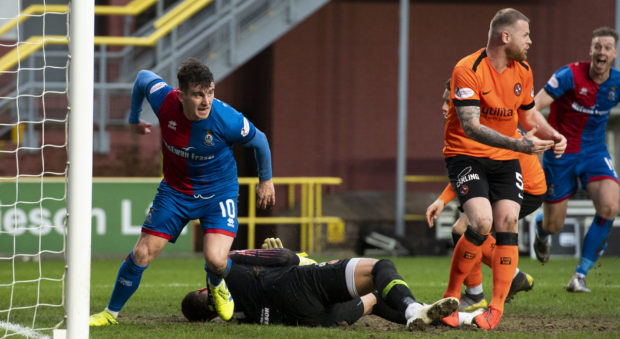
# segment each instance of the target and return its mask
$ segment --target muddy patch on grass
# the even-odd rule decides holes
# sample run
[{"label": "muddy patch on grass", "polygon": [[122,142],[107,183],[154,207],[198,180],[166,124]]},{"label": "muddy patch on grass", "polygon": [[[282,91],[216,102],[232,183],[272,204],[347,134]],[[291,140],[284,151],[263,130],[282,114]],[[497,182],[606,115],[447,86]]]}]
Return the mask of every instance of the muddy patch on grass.
[{"label": "muddy patch on grass", "polygon": [[[594,317],[582,316],[578,317],[572,316],[559,316],[555,315],[547,316],[540,316],[540,315],[528,317],[505,314],[499,326],[492,332],[503,333],[522,333],[530,335],[537,334],[552,334],[589,332],[593,335],[609,333],[620,333],[620,321],[617,317],[611,316],[607,316],[603,317],[599,316]],[[371,331],[379,332],[382,331],[406,331],[404,325],[396,324],[385,320],[379,317],[371,315],[363,317],[358,322],[348,327],[352,330]],[[429,325],[424,332],[430,334],[436,334],[456,330],[443,325]],[[473,328],[464,328],[459,330],[476,331],[482,331],[481,329]]]}]

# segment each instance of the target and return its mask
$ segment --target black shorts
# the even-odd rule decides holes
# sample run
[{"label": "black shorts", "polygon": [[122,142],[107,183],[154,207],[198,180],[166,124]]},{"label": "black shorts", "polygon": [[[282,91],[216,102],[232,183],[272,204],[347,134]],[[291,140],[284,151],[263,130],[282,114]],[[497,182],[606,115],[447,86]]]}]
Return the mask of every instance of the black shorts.
[{"label": "black shorts", "polygon": [[300,266],[288,270],[278,278],[271,282],[270,289],[275,292],[272,297],[282,313],[283,324],[292,325],[325,326],[329,321],[328,317],[332,305],[353,299],[347,289],[346,276],[346,267],[349,259],[343,260],[334,260],[327,263],[322,263],[315,265]]},{"label": "black shorts", "polygon": [[517,159],[511,160],[496,160],[485,158],[479,158],[463,155],[457,155],[457,156],[446,158],[446,164],[450,182],[459,200],[461,206],[470,199],[476,197],[483,197],[492,202],[505,199],[514,201],[521,204],[523,199],[523,183],[519,161]]},{"label": "black shorts", "polygon": [[522,202],[520,211],[519,216],[519,220],[527,216],[537,210],[542,204],[545,198],[545,194],[539,195],[534,195],[524,192],[524,198]]}]

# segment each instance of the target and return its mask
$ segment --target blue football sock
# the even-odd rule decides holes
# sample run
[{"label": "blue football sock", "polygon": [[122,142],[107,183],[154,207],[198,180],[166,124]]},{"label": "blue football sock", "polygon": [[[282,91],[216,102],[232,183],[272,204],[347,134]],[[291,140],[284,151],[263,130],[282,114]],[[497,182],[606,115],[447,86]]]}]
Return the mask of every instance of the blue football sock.
[{"label": "blue football sock", "polygon": [[115,312],[119,312],[124,305],[137,289],[140,283],[143,271],[149,266],[141,266],[135,263],[133,256],[133,250],[121,265],[119,269],[117,277],[113,291],[108,305],[108,309]]},{"label": "blue football sock", "polygon": [[205,262],[204,268],[207,274],[207,281],[208,285],[215,286],[219,285],[222,279],[226,277],[230,271],[231,265],[232,262],[230,258],[228,258],[227,263],[227,265],[224,271],[220,274],[215,273],[209,269],[208,265]]},{"label": "blue football sock", "polygon": [[576,272],[586,275],[590,268],[592,268],[597,259],[602,255],[607,245],[607,241],[613,221],[613,219],[607,219],[603,218],[598,215],[595,215],[594,219],[585,236],[583,243],[583,248],[579,264],[577,265]]},{"label": "blue football sock", "polygon": [[543,214],[542,212],[537,215],[535,220],[536,224],[536,232],[537,236],[541,239],[545,239],[546,238],[548,234],[544,231],[542,227]]}]

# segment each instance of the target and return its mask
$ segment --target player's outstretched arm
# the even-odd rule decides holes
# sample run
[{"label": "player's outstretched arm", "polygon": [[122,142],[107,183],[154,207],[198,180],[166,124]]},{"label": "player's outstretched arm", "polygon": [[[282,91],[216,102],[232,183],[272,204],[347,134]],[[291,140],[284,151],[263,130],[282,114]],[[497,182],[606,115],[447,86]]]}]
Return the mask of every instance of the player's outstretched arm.
[{"label": "player's outstretched arm", "polygon": [[536,137],[515,139],[502,134],[480,123],[480,106],[463,106],[456,109],[462,127],[466,136],[471,139],[490,146],[531,154],[537,154],[551,148],[555,143],[551,140],[542,140]]},{"label": "player's outstretched arm", "polygon": [[[527,116],[525,123],[521,124],[527,128],[532,128],[535,126],[539,126],[537,136],[554,141],[554,146],[552,148],[558,159],[563,154],[566,148],[567,142],[565,137],[548,124],[546,119],[541,112],[552,104],[555,99],[543,87],[536,95],[534,99],[535,101],[535,106],[533,112],[525,112],[529,113],[529,120]],[[532,125],[528,127],[527,124]],[[531,122],[526,121],[531,120]]]},{"label": "player's outstretched arm", "polygon": [[554,141],[552,148],[558,159],[563,154],[566,148],[566,138],[551,126],[541,112],[543,110],[550,106],[554,99],[543,87],[535,96],[535,106],[530,110],[519,112],[519,122],[528,130],[536,129],[535,135],[539,138]]},{"label": "player's outstretched arm", "polygon": [[238,264],[262,266],[274,267],[277,266],[296,266],[299,264],[299,260],[295,252],[285,248],[273,248],[271,249],[256,249],[236,250],[229,252],[229,257],[233,263]]},{"label": "player's outstretched arm", "polygon": [[[557,132],[552,128],[548,126],[552,131],[544,133],[544,137],[548,138],[550,139],[546,139],[553,142],[551,148],[554,152],[557,158],[561,157],[565,150],[567,145],[567,141],[565,137],[561,134]],[[538,139],[537,134],[539,130],[539,126],[536,126],[530,130],[524,135],[522,139],[527,141],[534,140]],[[540,152],[532,152],[535,154]]]}]

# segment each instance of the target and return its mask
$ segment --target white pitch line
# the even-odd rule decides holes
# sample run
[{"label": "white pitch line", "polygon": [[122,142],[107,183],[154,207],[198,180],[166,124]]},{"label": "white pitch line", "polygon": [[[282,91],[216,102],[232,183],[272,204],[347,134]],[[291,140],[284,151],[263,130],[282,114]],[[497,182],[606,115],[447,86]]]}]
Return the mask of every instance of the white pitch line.
[{"label": "white pitch line", "polygon": [[[141,283],[140,286],[145,287],[145,286],[149,288],[156,287],[188,287],[197,286],[197,284],[181,283],[160,284],[154,283]],[[111,284],[110,284],[97,284],[96,286],[99,288],[110,288],[115,286]]]},{"label": "white pitch line", "polygon": [[9,331],[31,338],[50,339],[50,337],[39,333],[30,328],[24,327],[20,325],[16,324],[9,323],[4,321],[0,321],[0,328],[6,329]]}]

